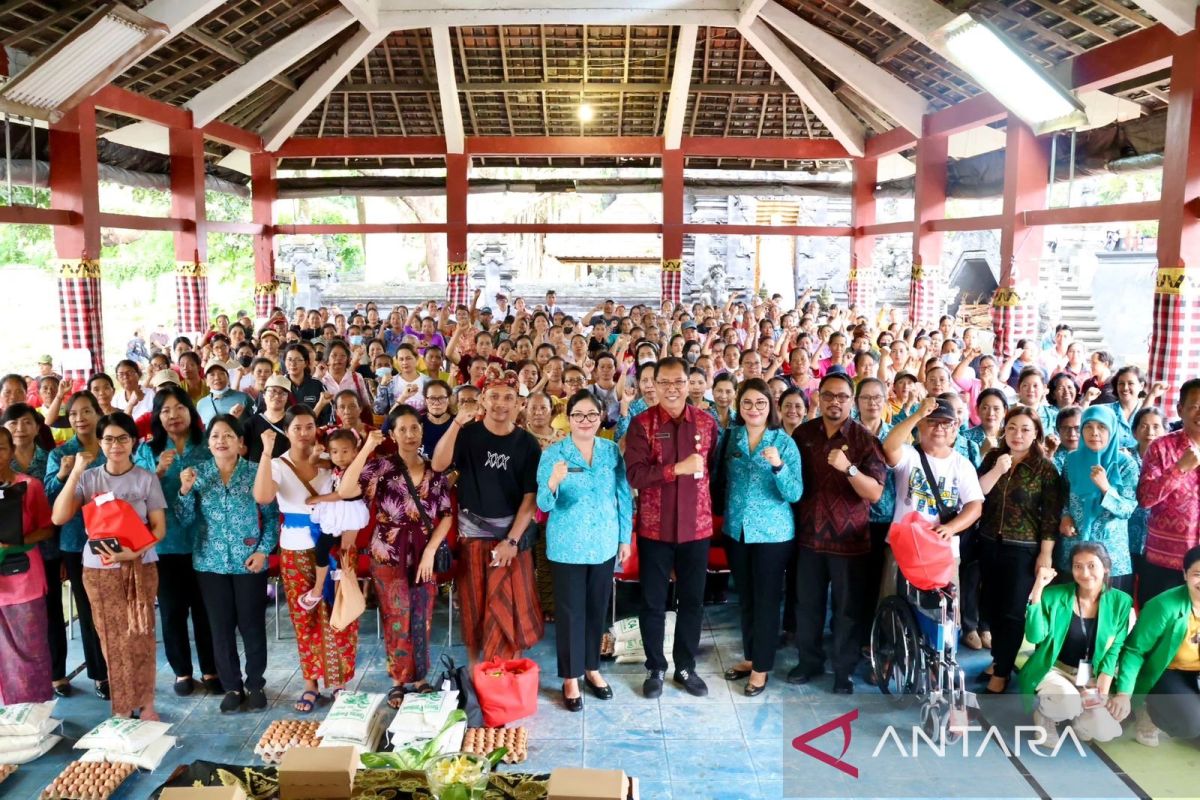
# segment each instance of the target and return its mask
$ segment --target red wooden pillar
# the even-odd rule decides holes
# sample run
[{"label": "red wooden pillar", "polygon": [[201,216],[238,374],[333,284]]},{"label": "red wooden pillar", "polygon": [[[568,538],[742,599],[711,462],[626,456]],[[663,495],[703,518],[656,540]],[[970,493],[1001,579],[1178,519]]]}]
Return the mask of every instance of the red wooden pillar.
[{"label": "red wooden pillar", "polygon": [[447,267],[447,303],[452,308],[468,303],[469,293],[467,234],[468,176],[470,164],[470,156],[466,154],[446,154]]},{"label": "red wooden pillar", "polygon": [[255,314],[260,324],[268,318],[273,307],[277,305],[277,283],[275,279],[274,240],[274,223],[273,206],[277,197],[276,160],[270,153],[256,153],[251,155],[252,221],[256,224],[263,226],[262,232],[253,235],[255,286],[254,292]]},{"label": "red wooden pillar", "polygon": [[1158,233],[1158,270],[1154,303],[1154,319],[1150,345],[1149,368],[1151,380],[1165,382],[1167,390],[1164,402],[1169,409],[1174,409],[1179,388],[1183,382],[1200,374],[1200,221],[1197,217],[1196,201],[1200,194],[1200,69],[1200,31],[1194,30],[1176,39],[1171,66],[1171,94],[1167,117],[1161,201],[1162,207]]},{"label": "red wooden pillar", "polygon": [[101,243],[99,217],[97,138],[94,104],[86,101],[51,124],[49,135],[51,204],[54,208],[70,210],[77,215],[73,224],[54,227],[54,243],[59,266],[58,288],[62,347],[66,351],[87,351],[90,369],[82,368],[82,353],[79,360],[67,356],[64,360],[81,366],[65,369],[67,379],[77,380],[104,369],[101,275]]},{"label": "red wooden pillar", "polygon": [[662,161],[662,240],[661,299],[665,310],[668,303],[672,303],[672,309],[680,304],[682,297],[682,266],[684,199],[683,179],[684,157],[682,150],[664,150]]},{"label": "red wooden pillar", "polygon": [[910,291],[910,322],[916,327],[933,327],[940,313],[938,290],[940,283],[940,262],[942,250],[942,233],[930,230],[926,224],[931,221],[943,219],[945,215],[948,148],[948,137],[929,135],[929,117],[925,116],[923,136],[918,140],[916,151],[916,170],[914,178],[914,215],[912,271]]},{"label": "red wooden pillar", "polygon": [[180,333],[200,335],[208,331],[209,323],[208,300],[208,285],[206,273],[205,187],[204,140],[201,130],[171,128],[169,133],[172,209],[172,215],[189,223],[186,229],[173,233],[176,265],[177,329]]},{"label": "red wooden pillar", "polygon": [[992,299],[992,319],[995,336],[994,351],[1002,360],[1012,352],[1018,340],[1037,336],[1037,289],[1043,242],[1043,227],[1025,225],[1025,212],[1045,208],[1048,181],[1049,161],[1046,143],[1040,142],[1029,127],[1011,115],[1007,119],[1002,225],[1000,231],[1000,275],[999,286]]},{"label": "red wooden pillar", "polygon": [[876,209],[875,190],[878,172],[878,160],[865,158],[854,161],[853,169],[851,220],[852,233],[847,293],[850,306],[856,309],[858,315],[872,316],[874,312],[874,293],[875,275],[872,262],[872,254],[876,237],[860,234],[860,228],[876,223]]}]

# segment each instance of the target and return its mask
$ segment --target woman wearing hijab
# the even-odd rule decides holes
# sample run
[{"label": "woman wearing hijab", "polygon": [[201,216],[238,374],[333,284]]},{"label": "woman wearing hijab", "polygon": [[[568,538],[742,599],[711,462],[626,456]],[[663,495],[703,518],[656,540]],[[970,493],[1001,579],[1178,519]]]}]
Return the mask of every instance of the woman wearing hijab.
[{"label": "woman wearing hijab", "polygon": [[1111,406],[1090,406],[1081,416],[1081,445],[1066,457],[1063,471],[1067,501],[1059,529],[1063,537],[1058,570],[1064,574],[1070,571],[1071,552],[1077,542],[1098,541],[1104,545],[1112,561],[1111,585],[1131,594],[1133,587],[1133,576],[1129,547],[1128,522],[1137,507],[1136,493],[1139,471],[1135,460],[1119,446],[1119,423]]}]

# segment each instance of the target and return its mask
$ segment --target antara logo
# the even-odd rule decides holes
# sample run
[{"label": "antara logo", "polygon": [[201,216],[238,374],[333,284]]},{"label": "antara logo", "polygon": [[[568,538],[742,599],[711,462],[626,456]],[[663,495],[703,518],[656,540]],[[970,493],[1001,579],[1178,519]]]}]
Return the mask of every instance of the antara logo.
[{"label": "antara logo", "polygon": [[[850,747],[852,736],[851,723],[858,719],[859,709],[855,709],[797,736],[792,741],[792,747],[798,751],[816,759],[854,778],[859,778],[858,768],[842,760]],[[809,742],[819,738],[834,730],[841,730],[843,738],[841,753],[836,757],[810,746]]]}]

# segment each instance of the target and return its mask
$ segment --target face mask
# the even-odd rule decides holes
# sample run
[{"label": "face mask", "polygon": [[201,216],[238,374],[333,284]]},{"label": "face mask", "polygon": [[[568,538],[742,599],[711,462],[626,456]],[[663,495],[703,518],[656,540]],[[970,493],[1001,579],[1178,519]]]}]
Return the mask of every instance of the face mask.
[{"label": "face mask", "polygon": [[239,358],[239,363],[245,368],[249,368],[253,360],[252,356],[243,356]]},{"label": "face mask", "polygon": [[653,363],[657,360],[653,357],[643,357],[638,360],[639,365],[650,363]]},{"label": "face mask", "polygon": [[384,368],[380,368],[376,373],[377,377],[381,380],[387,379],[390,375],[392,370],[386,367]]},{"label": "face mask", "polygon": [[943,354],[942,359],[943,363],[951,367],[957,366],[961,359],[961,354],[957,352]]},{"label": "face mask", "polygon": [[699,353],[692,351],[684,355],[686,360],[690,364],[695,364],[699,357]]}]

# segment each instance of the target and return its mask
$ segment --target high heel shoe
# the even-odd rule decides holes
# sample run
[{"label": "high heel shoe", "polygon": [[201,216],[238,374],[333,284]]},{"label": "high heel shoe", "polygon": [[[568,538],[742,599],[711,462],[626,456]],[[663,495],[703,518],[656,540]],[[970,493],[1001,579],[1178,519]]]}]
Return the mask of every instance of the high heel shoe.
[{"label": "high heel shoe", "polygon": [[571,712],[580,712],[583,708],[583,701],[582,694],[573,698],[567,696],[564,688],[562,695],[566,709]]},{"label": "high heel shoe", "polygon": [[604,685],[602,686],[592,683],[585,675],[583,680],[592,694],[597,698],[603,700],[613,699],[613,691],[610,685]]},{"label": "high heel shoe", "polygon": [[750,683],[747,683],[744,688],[744,695],[747,697],[755,697],[761,694],[765,691],[769,679],[769,675],[765,675],[762,685],[756,686]]}]

